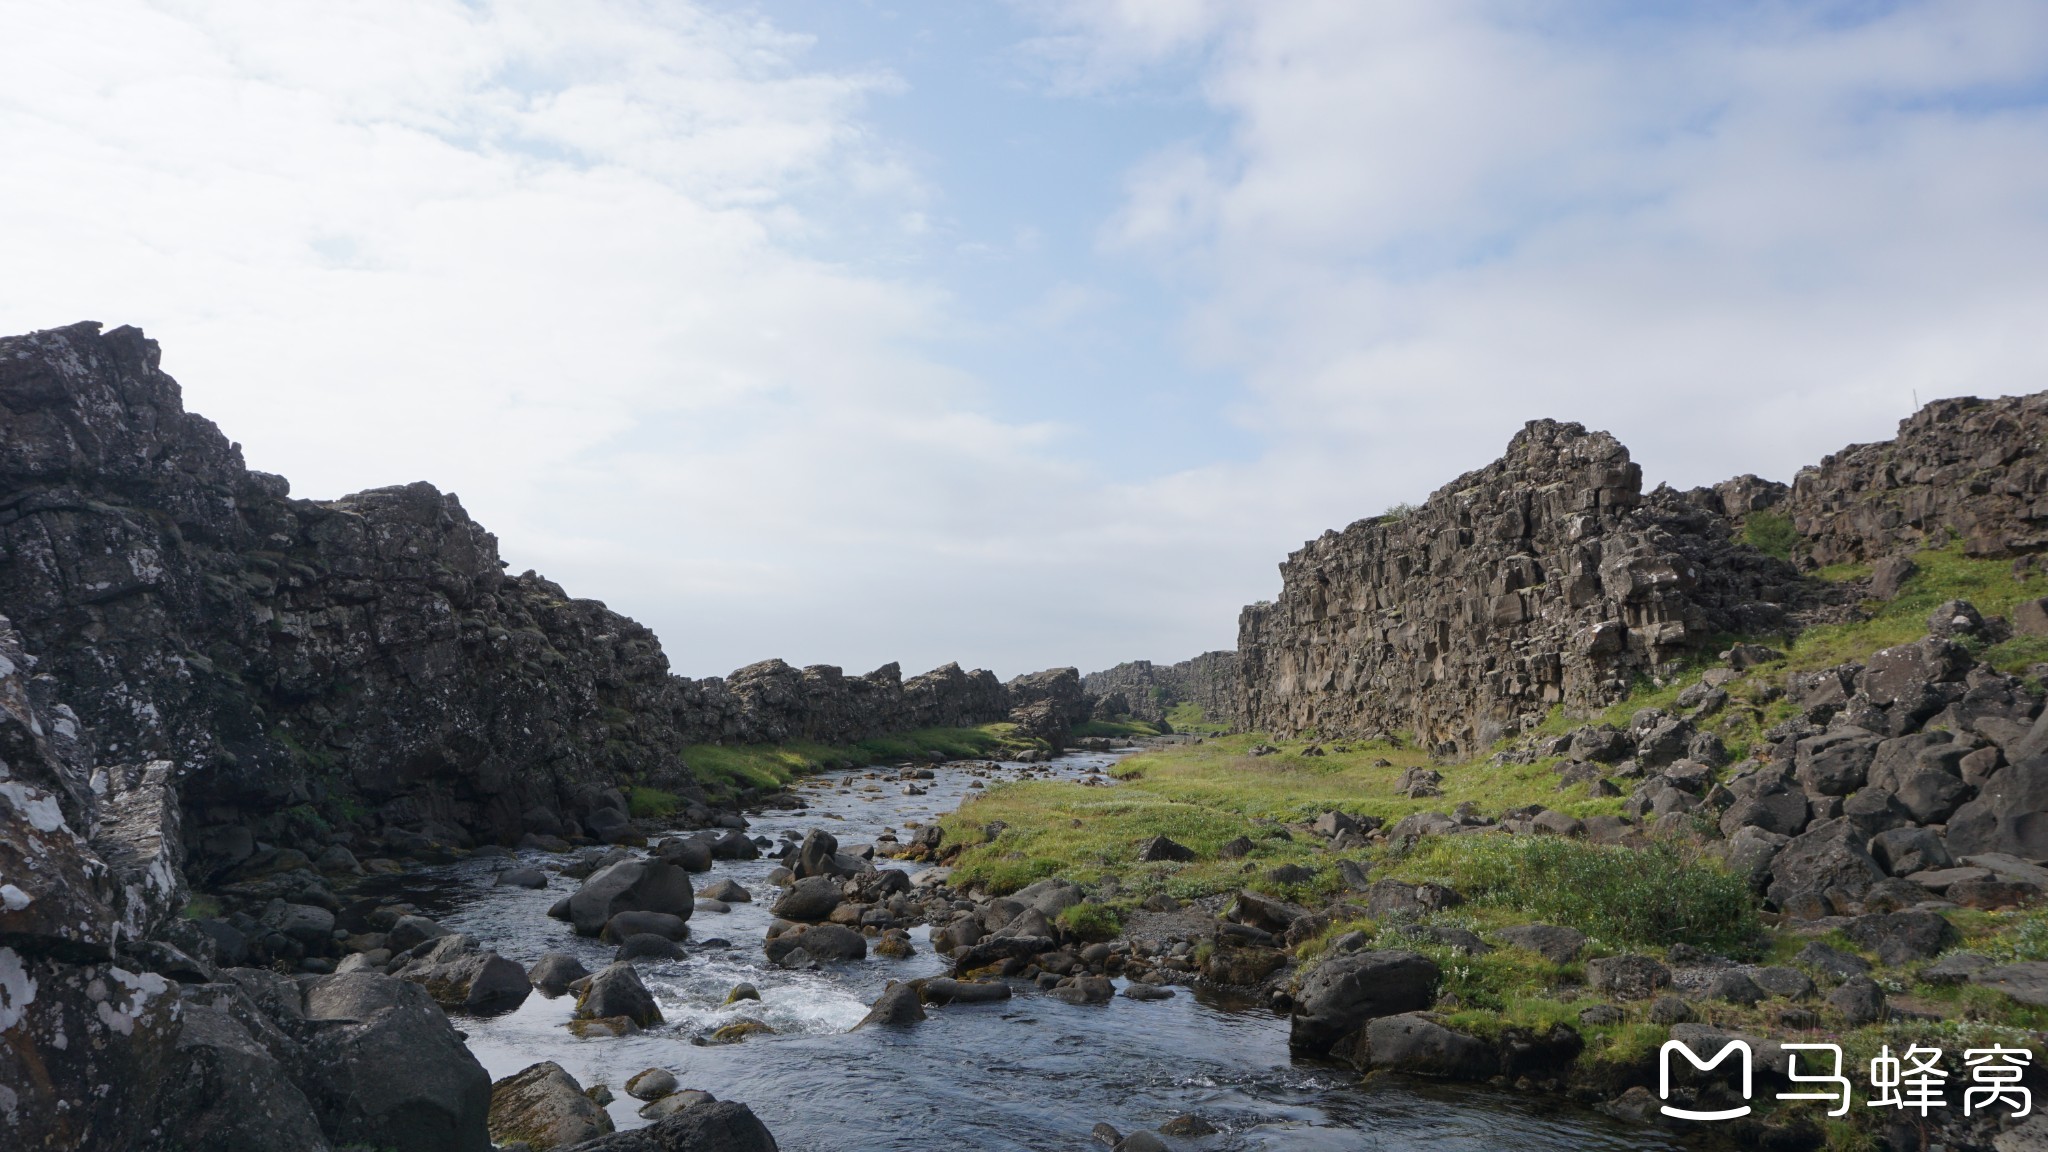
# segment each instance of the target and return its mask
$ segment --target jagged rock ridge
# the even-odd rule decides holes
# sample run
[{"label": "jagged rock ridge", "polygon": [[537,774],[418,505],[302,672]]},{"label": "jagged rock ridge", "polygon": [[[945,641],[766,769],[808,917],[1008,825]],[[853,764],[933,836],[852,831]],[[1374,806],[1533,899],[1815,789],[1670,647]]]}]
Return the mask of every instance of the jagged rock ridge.
[{"label": "jagged rock ridge", "polygon": [[[506,574],[493,536],[469,518],[456,498],[423,482],[322,501],[292,499],[285,479],[246,468],[240,450],[212,422],[184,410],[178,384],[159,369],[159,347],[137,330],[88,323],[0,340],[0,602],[115,762],[167,761],[181,780],[194,847],[206,846],[209,828],[252,828],[259,840],[314,845],[356,828],[453,842],[574,831],[600,810],[623,811],[619,786],[635,782],[701,797],[681,755],[691,743],[855,740],[908,728],[998,721],[1046,696],[950,665],[904,683],[894,664],[860,677],[766,660],[721,680],[675,677],[649,629],[532,573]],[[1076,673],[1057,714],[1086,716]]]},{"label": "jagged rock ridge", "polygon": [[1275,603],[1249,606],[1241,613],[1238,659],[1243,724],[1284,734],[1313,730],[1326,734],[1412,733],[1441,755],[1463,755],[1534,723],[1554,704],[1585,712],[1625,697],[1634,679],[1667,672],[1694,647],[1720,634],[1780,631],[1815,594],[1789,564],[1733,542],[1730,506],[1766,506],[1781,489],[1749,478],[1686,494],[1663,488],[1643,496],[1640,469],[1611,434],[1542,419],[1518,432],[1499,461],[1458,478],[1410,512],[1357,522],[1312,541],[1282,564],[1283,590]]}]

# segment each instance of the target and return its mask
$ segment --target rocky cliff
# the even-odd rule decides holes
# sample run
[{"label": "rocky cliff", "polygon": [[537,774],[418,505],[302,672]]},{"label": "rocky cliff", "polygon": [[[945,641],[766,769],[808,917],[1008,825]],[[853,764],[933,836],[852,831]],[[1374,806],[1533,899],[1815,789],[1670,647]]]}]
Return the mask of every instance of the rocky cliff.
[{"label": "rocky cliff", "polygon": [[1572,423],[1533,421],[1514,437],[1502,458],[1441,488],[1418,508],[1358,522],[1310,542],[1281,565],[1284,587],[1277,601],[1243,610],[1237,656],[1242,714],[1247,726],[1288,734],[1411,733],[1443,756],[1465,755],[1535,723],[1555,704],[1583,712],[1620,700],[1636,679],[1669,672],[1691,652],[1726,635],[1780,632],[1823,597],[1790,565],[1734,541],[1740,517],[1776,502],[1784,489],[1748,476],[1710,489],[1642,493],[1640,469],[1613,436]]},{"label": "rocky cliff", "polygon": [[1946,399],[1931,403],[1901,423],[1894,441],[1848,447],[1798,474],[1782,511],[1791,517],[1801,539],[1797,555],[1813,566],[1877,559],[1889,554],[1959,539],[1968,553],[1979,557],[2031,554],[2048,548],[2048,392],[2023,397]]},{"label": "rocky cliff", "polygon": [[1121,692],[1131,715],[1142,720],[1161,721],[1178,705],[1191,702],[1201,707],[1207,721],[1235,725],[1240,710],[1238,699],[1237,652],[1219,649],[1172,665],[1157,665],[1148,660],[1130,661],[1100,672],[1090,673],[1083,680],[1083,687],[1090,695],[1106,700]]},{"label": "rocky cliff", "polygon": [[213,829],[247,829],[258,840],[313,848],[357,837],[512,840],[524,832],[572,833],[624,810],[621,786],[640,783],[698,796],[682,752],[696,742],[852,741],[901,729],[1002,720],[1024,704],[992,675],[948,666],[905,682],[893,664],[861,677],[769,661],[703,681],[672,676],[658,640],[644,627],[533,573],[507,574],[494,537],[468,517],[456,497],[422,482],[323,501],[293,500],[284,478],[253,471],[214,423],[184,410],[179,385],[160,370],[158,346],[135,329],[82,324],[0,340],[0,604],[116,763],[164,762],[181,785],[193,847],[207,849]]}]

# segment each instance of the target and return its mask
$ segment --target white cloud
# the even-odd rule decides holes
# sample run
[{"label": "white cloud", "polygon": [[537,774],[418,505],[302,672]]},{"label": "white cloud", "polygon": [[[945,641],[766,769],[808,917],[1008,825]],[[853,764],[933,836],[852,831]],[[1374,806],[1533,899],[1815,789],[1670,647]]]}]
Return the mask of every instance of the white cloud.
[{"label": "white cloud", "polygon": [[[1235,126],[1223,147],[1172,146],[1133,170],[1125,211],[1104,237],[1108,250],[1144,253],[1202,284],[1184,329],[1194,356],[1244,373],[1259,395],[1245,417],[1296,457],[1313,456],[1391,498],[1411,498],[1492,455],[1522,419],[1549,414],[1615,429],[1654,476],[1701,484],[1743,469],[1781,476],[1850,440],[1883,437],[1918,395],[2031,391],[2048,383],[2048,328],[2035,323],[2048,289],[2040,273],[2048,248],[2048,124],[2039,87],[2048,70],[2048,12],[2025,3],[1909,4],[1859,20],[1820,6],[1704,9],[1673,25],[1619,5],[1604,11],[1434,0],[1424,3],[1238,4],[1212,16],[1204,92]],[[1159,54],[1163,37],[1131,22],[1132,6],[1072,5],[1066,18],[1122,45],[1100,50],[1110,60]]]},{"label": "white cloud", "polygon": [[[911,256],[985,246],[985,262],[1053,259],[1065,237],[958,235],[919,168],[868,117],[875,98],[946,99],[889,75],[813,67],[804,37],[706,4],[378,1],[348,4],[16,3],[0,46],[0,219],[8,230],[0,331],[95,319],[146,327],[201,410],[309,496],[424,478],[459,492],[508,555],[656,626],[678,669],[701,676],[769,655],[862,668],[897,658],[912,672],[954,657],[1012,673],[1052,663],[1174,658],[1231,642],[1236,605],[1273,592],[1273,564],[1302,539],[1428,490],[1493,457],[1523,419],[1551,415],[1614,429],[1655,477],[1697,484],[1749,469],[1780,476],[1849,440],[1884,437],[1912,394],[2030,390],[2048,380],[2042,269],[2048,248],[2048,126],[2037,94],[2048,65],[2048,16],[2020,3],[1905,5],[1859,21],[1778,5],[1660,14],[1502,3],[1033,2],[1057,99],[1118,101],[1159,74],[1210,102],[1219,130],[1131,158],[1123,210],[1099,224],[1102,260],[1151,263],[1184,299],[1183,342],[1195,369],[1245,381],[1229,412],[1261,449],[1253,458],[1112,485],[1054,416],[953,368],[943,354],[962,334],[1028,350],[1131,295],[1076,265],[998,316],[967,313]],[[1133,387],[1172,389],[1168,368]]]}]

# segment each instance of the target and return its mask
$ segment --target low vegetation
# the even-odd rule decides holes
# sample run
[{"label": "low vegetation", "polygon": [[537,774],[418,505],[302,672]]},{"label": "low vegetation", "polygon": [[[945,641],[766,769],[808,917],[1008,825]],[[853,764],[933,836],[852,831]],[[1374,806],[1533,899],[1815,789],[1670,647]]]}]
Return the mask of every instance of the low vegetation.
[{"label": "low vegetation", "polygon": [[746,788],[765,790],[785,786],[800,776],[834,768],[861,767],[882,762],[931,758],[935,755],[950,759],[1002,756],[1042,745],[1037,741],[1016,736],[1013,724],[998,723],[972,728],[933,728],[869,739],[845,746],[800,742],[778,745],[694,745],[684,750],[685,763],[714,796]]}]

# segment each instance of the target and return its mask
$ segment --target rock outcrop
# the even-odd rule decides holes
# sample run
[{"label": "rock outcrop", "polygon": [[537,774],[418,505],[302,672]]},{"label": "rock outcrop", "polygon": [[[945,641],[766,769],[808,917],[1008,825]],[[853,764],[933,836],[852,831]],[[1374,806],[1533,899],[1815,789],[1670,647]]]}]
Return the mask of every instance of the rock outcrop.
[{"label": "rock outcrop", "polygon": [[1244,724],[1289,735],[1311,729],[1326,735],[1412,734],[1442,755],[1464,755],[1524,728],[1557,703],[1584,712],[1622,699],[1634,679],[1668,671],[1710,636],[1781,631],[1813,595],[1791,565],[1734,542],[1729,506],[1766,506],[1781,489],[1750,478],[1683,494],[1664,487],[1644,496],[1639,468],[1612,435],[1545,419],[1527,424],[1499,461],[1448,483],[1420,506],[1327,533],[1287,558],[1279,600],[1247,607],[1241,615],[1238,660]]},{"label": "rock outcrop", "polygon": [[1849,447],[1798,473],[1781,511],[1790,516],[1800,538],[1795,555],[1812,566],[1879,559],[1891,554],[1960,540],[1967,553],[1978,556],[2020,555],[2048,548],[2048,392],[2019,397],[1946,399],[1930,403],[1901,423],[1895,440]]},{"label": "rock outcrop", "polygon": [[1147,660],[1130,661],[1083,677],[1084,691],[1104,701],[1121,692],[1129,716],[1148,721],[1164,720],[1175,707],[1186,702],[1200,706],[1208,723],[1235,724],[1240,715],[1237,652],[1219,649],[1172,665],[1157,665]]}]

